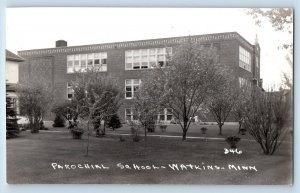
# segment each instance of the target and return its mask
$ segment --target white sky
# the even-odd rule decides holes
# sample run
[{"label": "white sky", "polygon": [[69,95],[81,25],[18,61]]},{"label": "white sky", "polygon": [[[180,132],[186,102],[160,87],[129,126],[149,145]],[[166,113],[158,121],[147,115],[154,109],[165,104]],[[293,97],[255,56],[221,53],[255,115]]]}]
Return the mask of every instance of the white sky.
[{"label": "white sky", "polygon": [[261,78],[263,78],[265,88],[267,88],[272,84],[278,84],[282,81],[282,72],[292,73],[292,69],[285,58],[286,51],[276,49],[280,44],[294,41],[292,36],[285,33],[275,31],[268,22],[262,23],[261,27],[256,26],[253,20],[250,16],[246,15],[243,9],[211,9],[189,8],[8,8],[6,11],[6,48],[14,52],[21,50],[48,48],[54,47],[56,40],[63,39],[67,41],[69,46],[94,44],[112,42],[149,39],[191,35],[196,35],[212,33],[231,32],[235,31],[242,35],[248,41],[253,44],[257,33],[261,49]]}]

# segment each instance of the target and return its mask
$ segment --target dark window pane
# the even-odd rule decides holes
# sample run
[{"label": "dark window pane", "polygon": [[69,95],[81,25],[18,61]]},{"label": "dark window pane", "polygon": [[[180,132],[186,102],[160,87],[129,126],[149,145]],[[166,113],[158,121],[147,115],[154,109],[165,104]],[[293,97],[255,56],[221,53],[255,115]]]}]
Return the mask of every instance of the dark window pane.
[{"label": "dark window pane", "polygon": [[167,120],[169,120],[167,121],[172,120],[172,115],[167,115]]},{"label": "dark window pane", "polygon": [[99,59],[95,59],[94,62],[94,64],[100,64],[100,60]]},{"label": "dark window pane", "polygon": [[131,98],[132,97],[132,93],[130,92],[126,92],[126,98]]},{"label": "dark window pane", "polygon": [[160,117],[160,120],[165,120],[165,116],[163,115],[158,116]]},{"label": "dark window pane", "polygon": [[101,64],[107,64],[107,59],[101,59]]},{"label": "dark window pane", "polygon": [[158,61],[158,65],[161,67],[165,66],[164,65],[164,61]]}]

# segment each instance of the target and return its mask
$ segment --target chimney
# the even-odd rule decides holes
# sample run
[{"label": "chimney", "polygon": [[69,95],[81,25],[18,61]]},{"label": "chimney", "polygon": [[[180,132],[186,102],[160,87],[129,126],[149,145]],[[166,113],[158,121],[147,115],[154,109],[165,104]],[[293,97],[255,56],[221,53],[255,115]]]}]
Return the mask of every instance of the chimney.
[{"label": "chimney", "polygon": [[67,47],[67,41],[63,40],[57,40],[56,43],[56,47]]}]

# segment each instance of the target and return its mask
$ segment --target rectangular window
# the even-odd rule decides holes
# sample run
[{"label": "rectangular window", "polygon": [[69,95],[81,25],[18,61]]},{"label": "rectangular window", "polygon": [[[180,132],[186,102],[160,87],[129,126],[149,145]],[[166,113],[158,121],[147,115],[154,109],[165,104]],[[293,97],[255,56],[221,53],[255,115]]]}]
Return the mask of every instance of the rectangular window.
[{"label": "rectangular window", "polygon": [[81,54],[80,57],[80,64],[81,72],[85,72],[87,67],[86,63],[87,65],[87,55],[85,54]]},{"label": "rectangular window", "polygon": [[71,55],[67,56],[67,73],[73,73],[74,71],[74,55]]},{"label": "rectangular window", "polygon": [[166,48],[153,48],[149,49],[129,50],[125,51],[125,70],[133,70],[151,68],[161,67],[165,67],[166,66],[167,58],[171,58],[170,57],[172,53],[172,49],[173,48],[170,47]]},{"label": "rectangular window", "polygon": [[250,72],[251,72],[251,56],[250,52],[249,52],[242,47],[240,45],[239,50],[239,66],[244,69]]},{"label": "rectangular window", "polygon": [[74,91],[72,87],[71,83],[68,82],[67,85],[67,99],[70,100],[73,98],[74,92]]},{"label": "rectangular window", "polygon": [[79,59],[79,55],[75,55],[74,58],[74,69],[75,71],[79,71],[80,69]]},{"label": "rectangular window", "polygon": [[87,58],[88,56],[87,65],[88,69],[92,69],[93,67],[94,54],[88,54]]},{"label": "rectangular window", "polygon": [[137,121],[138,119],[138,117],[136,111],[132,108],[126,108],[125,111],[125,120],[128,121]]},{"label": "rectangular window", "polygon": [[99,53],[94,53],[75,55],[68,55],[67,58],[67,73],[73,73],[74,71],[81,72],[86,72],[86,69],[90,69],[94,68],[99,70],[100,71],[107,71],[107,54],[106,52],[103,52]]},{"label": "rectangular window", "polygon": [[140,79],[127,79],[129,80],[125,80],[125,98],[128,99],[132,99],[135,95],[140,85],[141,81]]},{"label": "rectangular window", "polygon": [[173,118],[172,109],[164,108],[166,109],[161,109],[158,114],[158,121],[162,122],[171,121]]}]

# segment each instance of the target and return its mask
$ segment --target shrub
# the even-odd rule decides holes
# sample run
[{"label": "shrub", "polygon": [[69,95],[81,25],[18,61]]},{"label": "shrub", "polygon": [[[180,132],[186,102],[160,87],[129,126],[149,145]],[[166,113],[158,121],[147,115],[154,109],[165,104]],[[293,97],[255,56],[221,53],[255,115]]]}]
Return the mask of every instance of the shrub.
[{"label": "shrub", "polygon": [[206,134],[206,131],[209,130],[205,127],[202,127],[201,130],[202,134]]},{"label": "shrub", "polygon": [[53,125],[51,126],[56,127],[65,127],[65,121],[64,120],[60,115],[56,114]]},{"label": "shrub", "polygon": [[149,119],[147,123],[146,121],[145,129],[146,128],[148,132],[155,132],[155,122],[152,118],[150,121]]},{"label": "shrub", "polygon": [[131,132],[133,139],[134,142],[138,142],[140,141],[139,126],[139,125],[132,122],[131,121],[130,126]]},{"label": "shrub", "polygon": [[162,132],[165,132],[167,127],[167,125],[160,125],[160,128]]},{"label": "shrub", "polygon": [[73,139],[82,139],[82,136],[84,132],[84,130],[79,128],[73,128],[75,129],[71,129],[71,131]]},{"label": "shrub", "polygon": [[240,131],[241,135],[245,135],[247,130],[244,128],[242,128],[238,131]]},{"label": "shrub", "polygon": [[225,140],[230,146],[230,148],[237,148],[237,145],[241,138],[236,136],[230,136],[225,139]]},{"label": "shrub", "polygon": [[121,134],[120,138],[119,136],[120,142],[124,142],[125,140],[125,139]]},{"label": "shrub", "polygon": [[112,115],[108,122],[108,127],[112,128],[114,130],[118,128],[122,127],[122,124],[121,124],[119,116],[117,114],[113,114],[115,115]]}]

